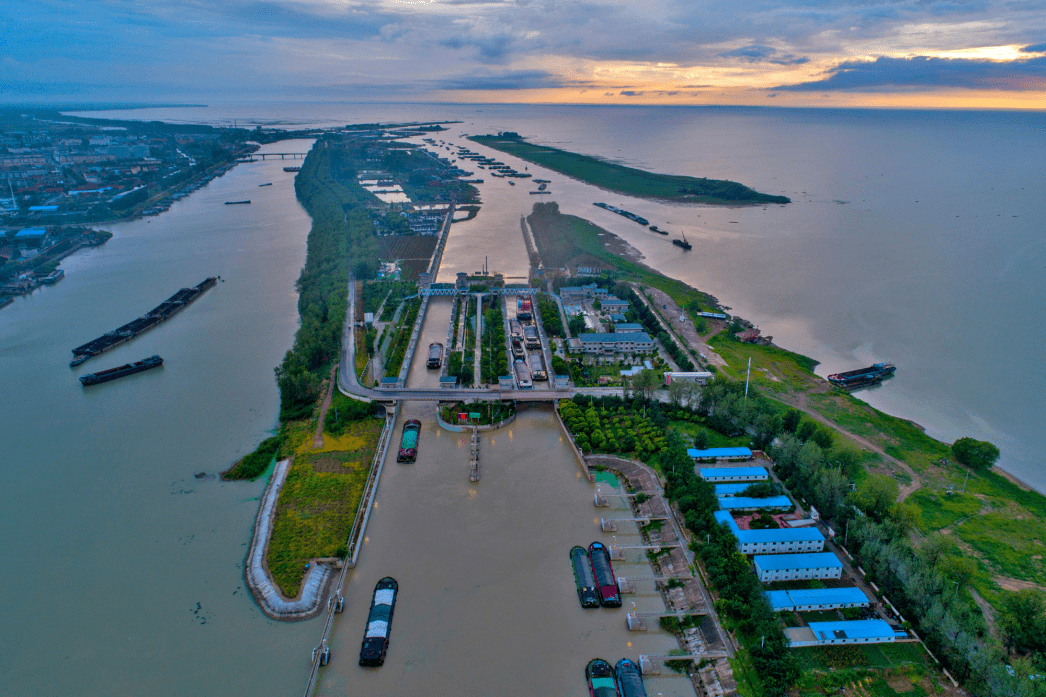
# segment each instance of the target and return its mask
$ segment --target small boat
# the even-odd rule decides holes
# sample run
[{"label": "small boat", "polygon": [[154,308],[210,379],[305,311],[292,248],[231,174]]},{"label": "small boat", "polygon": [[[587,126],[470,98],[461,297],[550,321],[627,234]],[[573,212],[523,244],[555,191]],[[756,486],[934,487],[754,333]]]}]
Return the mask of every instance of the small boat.
[{"label": "small boat", "polygon": [[391,577],[383,577],[375,586],[360,654],[359,665],[366,667],[377,667],[383,665],[389,645],[389,636],[398,590],[398,582]]},{"label": "small boat", "polygon": [[624,658],[617,662],[615,669],[617,684],[621,697],[647,697],[647,693],[644,686],[640,669],[635,663],[628,659]]},{"label": "small boat", "polygon": [[692,249],[692,245],[686,240],[685,235],[682,235],[682,240],[672,240],[673,244],[683,249],[688,251]]},{"label": "small boat", "polygon": [[259,185],[259,187],[263,187],[272,186],[272,182],[267,182],[269,183],[264,183]]},{"label": "small boat", "polygon": [[509,185],[514,186],[515,186],[515,182],[513,181],[508,181]]},{"label": "small boat", "polygon": [[590,661],[586,666],[585,674],[589,689],[590,697],[621,697],[616,684],[613,668],[609,663],[602,659],[597,658]]},{"label": "small boat", "polygon": [[244,205],[249,204],[252,202],[249,200],[244,200],[240,201],[229,201],[225,202],[225,205]]},{"label": "small boat", "polygon": [[669,233],[668,231],[660,229],[657,225],[652,225],[648,227],[650,230],[655,232],[659,234],[667,236]]},{"label": "small boat", "polygon": [[569,553],[579,599],[583,608],[599,608],[599,596],[592,573],[589,556],[585,549],[580,546],[574,546]]}]

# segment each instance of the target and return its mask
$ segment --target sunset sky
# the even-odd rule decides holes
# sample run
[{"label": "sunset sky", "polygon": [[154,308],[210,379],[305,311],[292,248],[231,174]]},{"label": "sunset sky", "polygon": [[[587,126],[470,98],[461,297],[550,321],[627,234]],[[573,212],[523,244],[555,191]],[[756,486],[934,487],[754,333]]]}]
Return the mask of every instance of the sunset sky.
[{"label": "sunset sky", "polygon": [[78,2],[7,0],[0,5],[0,102],[82,101],[206,102],[252,100],[743,104],[803,106],[865,106],[1046,108],[1046,3],[1041,0],[752,0],[748,2],[659,0],[88,0]]}]

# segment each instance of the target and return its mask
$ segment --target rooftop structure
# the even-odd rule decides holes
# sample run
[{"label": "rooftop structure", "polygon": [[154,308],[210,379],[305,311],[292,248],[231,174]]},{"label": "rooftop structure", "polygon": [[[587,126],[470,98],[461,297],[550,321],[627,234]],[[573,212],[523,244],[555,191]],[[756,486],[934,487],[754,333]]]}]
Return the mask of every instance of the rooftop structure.
[{"label": "rooftop structure", "polygon": [[728,510],[754,510],[758,509],[777,510],[789,510],[793,505],[790,499],[785,495],[763,498],[756,498],[737,496],[723,497],[719,499],[720,508]]},{"label": "rooftop structure", "polygon": [[638,323],[619,322],[615,321],[614,328],[615,332],[619,333],[628,332],[639,332],[643,331],[643,325]]},{"label": "rooftop structure", "polygon": [[46,229],[42,227],[35,227],[31,228],[24,228],[17,232],[15,236],[16,241],[30,241],[43,239],[46,235]]},{"label": "rooftop structure", "polygon": [[[698,468],[698,474],[705,480],[714,483],[767,481],[769,476],[765,467],[748,467]],[[742,459],[749,459],[753,456],[750,448],[716,448],[703,450],[687,449],[687,455],[693,458]]]},{"label": "rooftop structure", "polygon": [[758,530],[741,530],[728,511],[720,510],[713,514],[719,524],[727,526],[738,540],[737,549],[744,554],[794,554],[804,552],[821,552],[824,547],[824,536],[815,528],[789,528]]},{"label": "rooftop structure", "polygon": [[727,483],[714,485],[715,495],[720,498],[741,495],[748,487],[752,485],[752,482],[741,482],[739,483]]},{"label": "rooftop structure", "polygon": [[753,560],[757,576],[761,582],[819,579],[836,579],[841,577],[843,565],[834,554],[825,552],[816,553],[756,555]]},{"label": "rooftop structure", "polygon": [[786,631],[792,647],[872,643],[888,643],[907,636],[906,632],[896,630],[882,619],[867,620],[824,622],[811,622],[808,627],[793,628]]},{"label": "rooftop structure", "polygon": [[766,594],[774,611],[795,611],[799,612],[862,607],[868,607],[870,602],[864,591],[856,587],[846,587],[844,588],[834,588],[780,591],[768,591]]},{"label": "rooftop structure", "polygon": [[601,310],[609,312],[625,312],[629,307],[629,302],[612,295],[609,295],[601,300]]}]

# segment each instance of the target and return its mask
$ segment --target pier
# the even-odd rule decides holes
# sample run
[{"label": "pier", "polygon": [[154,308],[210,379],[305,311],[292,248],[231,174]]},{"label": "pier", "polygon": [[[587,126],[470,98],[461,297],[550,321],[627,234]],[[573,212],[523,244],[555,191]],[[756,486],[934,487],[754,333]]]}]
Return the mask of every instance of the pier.
[{"label": "pier", "polygon": [[652,521],[668,521],[668,518],[662,517],[647,516],[645,517],[607,518],[600,518],[600,528],[602,532],[617,532],[617,522],[635,522],[642,525],[648,524]]},{"label": "pier", "polygon": [[471,436],[471,455],[469,481],[473,483],[478,482],[480,478],[479,463],[479,437],[477,427],[473,425]]},{"label": "pier", "polygon": [[238,161],[243,162],[253,162],[259,159],[264,161],[270,158],[274,159],[278,158],[283,160],[289,157],[292,159],[303,159],[307,156],[308,152],[289,152],[287,153],[254,153],[245,156]]}]

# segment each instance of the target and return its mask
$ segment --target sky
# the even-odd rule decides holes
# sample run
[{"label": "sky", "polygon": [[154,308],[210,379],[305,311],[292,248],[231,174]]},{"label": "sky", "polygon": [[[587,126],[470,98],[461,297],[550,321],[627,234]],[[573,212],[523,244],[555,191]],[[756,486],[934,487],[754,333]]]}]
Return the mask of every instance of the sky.
[{"label": "sky", "polygon": [[261,100],[490,102],[986,108],[1046,108],[1046,0],[104,0],[4,0],[0,5],[0,102],[100,102],[205,103]]}]

